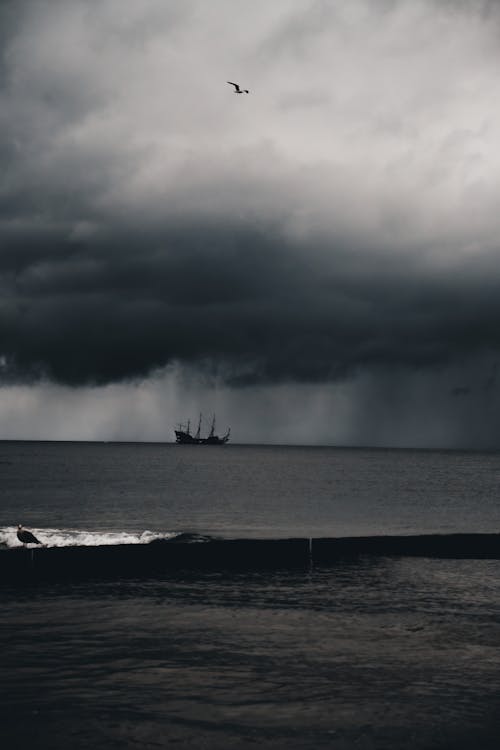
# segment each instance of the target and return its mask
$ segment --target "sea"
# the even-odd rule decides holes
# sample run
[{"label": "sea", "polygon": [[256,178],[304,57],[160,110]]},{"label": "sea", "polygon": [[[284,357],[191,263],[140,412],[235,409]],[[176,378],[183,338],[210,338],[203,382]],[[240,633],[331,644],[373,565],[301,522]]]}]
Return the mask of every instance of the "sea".
[{"label": "sea", "polygon": [[[3,748],[149,748],[393,750],[492,750],[500,744],[500,559],[490,556],[414,554],[404,540],[431,534],[445,540],[455,535],[500,533],[500,453],[485,452],[277,446],[188,446],[136,443],[0,442],[0,630],[1,660],[0,705]],[[288,539],[306,539],[313,551],[315,540],[372,537],[383,540],[378,554],[345,555],[325,562],[309,558],[269,565],[168,567],[162,570],[112,571],[75,577],[61,565],[61,576],[10,579],[9,570],[26,558],[35,572],[37,558],[78,551],[80,568],[96,549],[166,549],[180,539],[199,545],[258,540],[272,546]],[[30,529],[44,546],[22,548],[16,537],[17,523]],[[384,540],[403,536],[398,554],[384,553]]]}]

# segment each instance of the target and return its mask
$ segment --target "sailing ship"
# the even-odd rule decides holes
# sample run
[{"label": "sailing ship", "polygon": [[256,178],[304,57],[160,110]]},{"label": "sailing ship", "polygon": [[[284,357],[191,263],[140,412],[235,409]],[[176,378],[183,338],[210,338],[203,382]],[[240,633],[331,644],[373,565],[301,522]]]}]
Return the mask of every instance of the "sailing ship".
[{"label": "sailing ship", "polygon": [[180,444],[199,445],[223,445],[228,442],[230,434],[230,428],[228,428],[227,432],[221,437],[215,434],[215,414],[213,417],[209,434],[205,437],[201,437],[201,431],[202,415],[200,414],[197,431],[193,434],[191,433],[190,424],[190,420],[188,420],[187,425],[179,424],[178,427],[180,428],[175,430],[176,439],[176,443]]}]

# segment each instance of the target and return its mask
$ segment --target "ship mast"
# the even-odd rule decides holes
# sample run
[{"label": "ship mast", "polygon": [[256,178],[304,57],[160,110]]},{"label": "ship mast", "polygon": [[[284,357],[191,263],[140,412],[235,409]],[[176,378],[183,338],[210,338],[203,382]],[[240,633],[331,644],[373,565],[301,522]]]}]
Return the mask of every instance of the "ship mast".
[{"label": "ship mast", "polygon": [[199,421],[197,431],[194,437],[195,437],[196,440],[200,440],[201,428],[202,414],[200,413],[199,417]]}]

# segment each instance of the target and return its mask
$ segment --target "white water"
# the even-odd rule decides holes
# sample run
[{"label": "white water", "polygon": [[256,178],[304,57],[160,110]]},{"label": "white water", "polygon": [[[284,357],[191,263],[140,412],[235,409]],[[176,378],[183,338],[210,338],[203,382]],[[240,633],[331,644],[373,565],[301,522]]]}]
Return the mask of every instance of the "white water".
[{"label": "white water", "polygon": [[[129,532],[99,532],[84,530],[30,527],[29,529],[42,544],[47,547],[96,546],[131,544],[146,544],[158,539],[171,539],[177,535],[173,532],[154,532],[147,530],[135,533]],[[0,527],[0,545],[10,548],[22,545],[17,538],[17,526]]]}]

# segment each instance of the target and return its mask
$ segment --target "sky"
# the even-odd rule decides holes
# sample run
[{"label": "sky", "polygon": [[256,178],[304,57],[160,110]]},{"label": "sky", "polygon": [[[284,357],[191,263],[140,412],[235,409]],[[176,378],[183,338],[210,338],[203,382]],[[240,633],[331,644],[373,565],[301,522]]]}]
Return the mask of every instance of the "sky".
[{"label": "sky", "polygon": [[[481,0],[180,0],[2,0],[0,14],[0,439],[171,440],[176,423],[216,413],[220,433],[230,424],[234,442],[255,442],[448,448],[500,448],[499,352],[500,348],[500,117],[500,5]],[[251,91],[236,96],[229,79]]]}]

